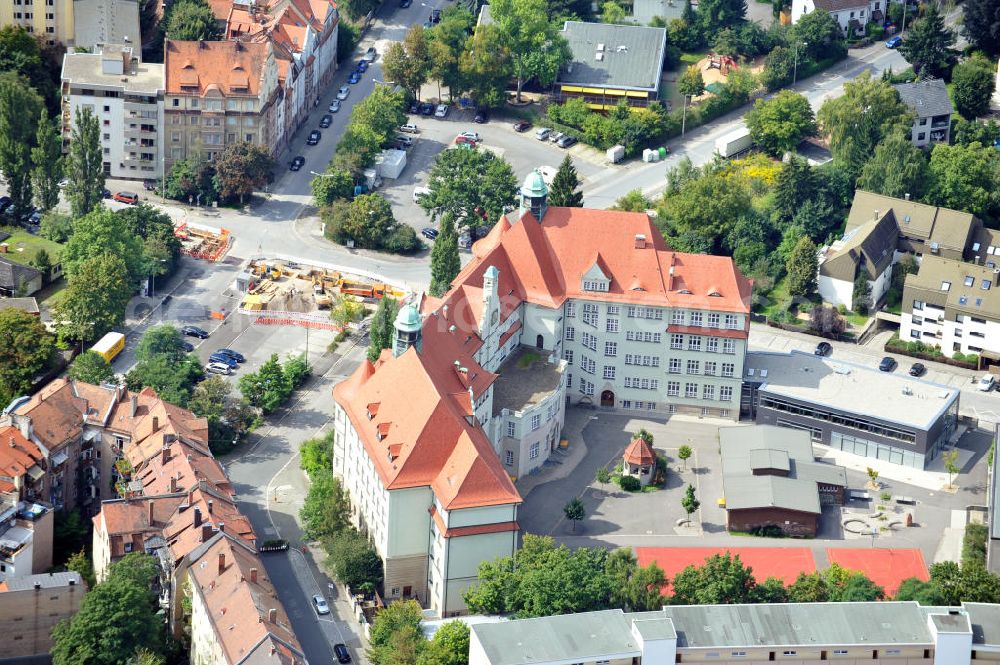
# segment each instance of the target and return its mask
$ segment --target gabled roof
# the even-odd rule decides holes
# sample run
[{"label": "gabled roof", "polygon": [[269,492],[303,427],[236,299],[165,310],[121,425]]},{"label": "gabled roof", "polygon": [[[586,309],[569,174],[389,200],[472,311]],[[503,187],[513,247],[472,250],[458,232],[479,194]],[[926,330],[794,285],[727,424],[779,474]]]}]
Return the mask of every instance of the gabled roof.
[{"label": "gabled roof", "polygon": [[43,460],[43,454],[36,444],[25,438],[17,428],[8,426],[9,427],[0,427],[0,477],[15,478],[23,476],[28,470]]},{"label": "gabled roof", "polygon": [[37,278],[41,277],[41,272],[29,266],[25,266],[0,256],[0,288],[16,291],[22,284],[26,285]]},{"label": "gabled roof", "polygon": [[844,281],[854,281],[858,265],[862,256],[865,260],[865,268],[868,279],[874,280],[891,265],[897,243],[899,232],[892,211],[887,211],[878,218],[869,221],[846,232],[843,238],[831,246],[830,251],[820,265],[820,274]]},{"label": "gabled roof", "polygon": [[49,383],[34,394],[28,402],[18,408],[14,413],[31,417],[32,435],[51,452],[65,442],[81,435],[84,424],[103,426],[117,398],[117,389],[91,385],[61,377]]},{"label": "gabled roof", "polygon": [[271,45],[265,43],[234,41],[177,41],[167,39],[165,46],[165,88],[167,94],[186,94],[203,95],[211,89],[222,95],[257,96],[270,93],[261,89],[265,76],[265,71],[271,58]]},{"label": "gabled roof", "polygon": [[845,229],[845,233],[891,212],[900,235],[926,242],[938,242],[941,247],[955,250],[961,252],[965,247],[973,230],[978,224],[972,214],[946,208],[932,206],[914,201],[881,195],[859,189],[855,192]]},{"label": "gabled roof", "polygon": [[638,437],[633,439],[625,450],[624,455],[624,459],[627,463],[642,466],[654,465],[656,461],[656,455],[651,445],[643,438]]},{"label": "gabled roof", "polygon": [[944,81],[940,79],[930,79],[910,83],[896,84],[894,86],[902,102],[915,112],[918,118],[945,115],[949,116],[955,111]]},{"label": "gabled roof", "polygon": [[[622,88],[634,90],[656,91],[659,87],[667,40],[665,28],[572,21],[566,21],[560,34],[567,40],[571,53],[570,61],[558,74],[557,83],[587,86]],[[604,46],[599,56],[597,48],[599,44]]]}]

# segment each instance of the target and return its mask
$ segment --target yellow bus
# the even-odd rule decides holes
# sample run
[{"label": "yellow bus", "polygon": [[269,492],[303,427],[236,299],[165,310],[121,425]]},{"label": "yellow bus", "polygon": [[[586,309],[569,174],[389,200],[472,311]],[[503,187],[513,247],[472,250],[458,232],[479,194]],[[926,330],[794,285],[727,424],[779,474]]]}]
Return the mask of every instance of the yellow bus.
[{"label": "yellow bus", "polygon": [[125,334],[114,332],[109,332],[98,341],[91,349],[93,351],[105,359],[109,363],[124,349],[125,343]]}]

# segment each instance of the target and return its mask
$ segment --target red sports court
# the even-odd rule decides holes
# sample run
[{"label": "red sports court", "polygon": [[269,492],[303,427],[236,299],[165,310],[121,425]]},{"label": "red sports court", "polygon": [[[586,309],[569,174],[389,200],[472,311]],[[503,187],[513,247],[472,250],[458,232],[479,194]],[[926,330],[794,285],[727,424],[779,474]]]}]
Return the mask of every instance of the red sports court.
[{"label": "red sports court", "polygon": [[907,578],[914,577],[924,581],[929,580],[929,574],[920,549],[841,548],[828,548],[826,552],[830,563],[836,563],[845,568],[861,572],[884,589],[888,597],[894,596],[901,582]]},{"label": "red sports court", "polygon": [[786,586],[793,583],[800,573],[813,573],[817,568],[810,548],[745,547],[737,548],[709,547],[694,548],[680,547],[637,547],[635,551],[639,565],[645,566],[655,562],[665,573],[669,580],[689,565],[700,566],[704,564],[705,559],[715,554],[723,554],[728,551],[733,555],[739,555],[743,564],[752,568],[756,581],[762,582],[769,577],[778,577]]}]

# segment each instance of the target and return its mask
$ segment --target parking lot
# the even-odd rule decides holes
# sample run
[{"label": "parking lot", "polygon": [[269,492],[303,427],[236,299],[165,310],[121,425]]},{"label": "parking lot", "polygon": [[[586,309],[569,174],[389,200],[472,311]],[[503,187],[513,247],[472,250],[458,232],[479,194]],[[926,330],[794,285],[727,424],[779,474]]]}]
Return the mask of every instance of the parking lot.
[{"label": "parking lot", "polygon": [[392,204],[396,218],[418,230],[430,225],[428,215],[413,200],[413,188],[426,186],[433,161],[440,152],[452,145],[457,135],[464,131],[477,131],[484,139],[479,149],[487,149],[504,158],[511,164],[519,184],[535,167],[546,166],[556,169],[566,154],[571,156],[584,189],[588,179],[605,171],[604,155],[595,149],[579,144],[565,150],[548,141],[540,141],[535,138],[535,127],[524,133],[516,133],[512,126],[515,119],[494,114],[486,124],[473,123],[475,113],[472,109],[464,110],[453,105],[445,119],[415,114],[409,115],[407,122],[416,124],[420,134],[406,134],[415,140],[407,152],[407,165],[397,180],[385,180],[379,192]]}]

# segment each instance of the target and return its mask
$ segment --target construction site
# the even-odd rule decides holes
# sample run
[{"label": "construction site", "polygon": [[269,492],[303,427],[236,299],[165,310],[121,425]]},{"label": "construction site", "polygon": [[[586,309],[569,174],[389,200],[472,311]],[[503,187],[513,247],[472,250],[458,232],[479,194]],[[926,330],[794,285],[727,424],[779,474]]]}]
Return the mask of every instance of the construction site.
[{"label": "construction site", "polygon": [[329,311],[341,296],[363,304],[374,305],[385,296],[401,299],[407,296],[407,292],[391,285],[329,267],[302,265],[294,261],[277,259],[251,259],[246,268],[237,278],[237,288],[243,295],[239,309],[241,313],[257,317],[257,324],[300,325],[314,327],[333,328]]},{"label": "construction site", "polygon": [[215,231],[207,228],[192,226],[188,223],[184,222],[175,227],[174,234],[181,242],[181,253],[196,258],[215,262],[220,260],[227,252],[233,239],[228,229]]}]

